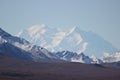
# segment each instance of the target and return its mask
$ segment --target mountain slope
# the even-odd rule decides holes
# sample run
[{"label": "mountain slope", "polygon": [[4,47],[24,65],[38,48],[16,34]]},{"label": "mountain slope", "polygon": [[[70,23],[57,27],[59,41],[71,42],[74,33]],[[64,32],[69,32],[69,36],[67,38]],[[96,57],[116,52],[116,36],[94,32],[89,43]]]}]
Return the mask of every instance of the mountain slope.
[{"label": "mountain slope", "polygon": [[25,51],[17,47],[13,46],[13,45],[6,42],[7,43],[1,43],[0,46],[0,55],[4,55],[8,56],[15,57],[22,59],[29,60],[33,60],[32,57],[31,53]]},{"label": "mountain slope", "polygon": [[90,59],[90,57],[85,55],[82,53],[78,54],[74,52],[66,51],[62,51],[60,52],[56,52],[55,54],[61,59],[66,61],[75,62],[85,63],[89,64],[94,63],[95,64],[99,64],[104,63],[102,61],[94,57],[95,58],[91,57]]},{"label": "mountain slope", "polygon": [[25,39],[13,36],[6,32],[0,28],[0,53],[3,55],[13,56],[18,58],[34,60],[35,61],[39,61],[41,60],[46,61],[50,61],[55,59],[56,61],[57,57],[56,56],[44,48],[39,46],[34,45],[25,40]]},{"label": "mountain slope", "polygon": [[34,44],[36,44],[44,47],[50,51],[54,52],[67,50],[73,52],[75,52],[79,54],[83,52],[87,55],[90,56],[94,54],[95,56],[101,58],[99,57],[103,56],[103,54],[107,52],[108,53],[112,54],[116,52],[118,50],[108,42],[98,35],[92,32],[88,32],[80,30],[78,27],[74,27],[65,29],[57,28],[51,28],[43,24],[41,25],[36,25],[29,28],[20,32],[19,32],[17,36],[20,37],[24,38],[33,43]]}]

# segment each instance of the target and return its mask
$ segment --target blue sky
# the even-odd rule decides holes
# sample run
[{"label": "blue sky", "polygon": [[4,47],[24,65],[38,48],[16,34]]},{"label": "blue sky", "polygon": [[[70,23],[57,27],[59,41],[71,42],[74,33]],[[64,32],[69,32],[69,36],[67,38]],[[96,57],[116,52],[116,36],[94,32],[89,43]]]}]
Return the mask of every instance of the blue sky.
[{"label": "blue sky", "polygon": [[119,49],[120,49],[120,26],[120,0],[0,0],[0,26],[5,30],[9,32],[14,35],[18,33],[21,29],[27,28],[36,24],[45,24],[51,27],[61,27],[78,26],[82,29],[88,31],[92,31],[100,35],[106,40],[110,42],[116,47]]}]

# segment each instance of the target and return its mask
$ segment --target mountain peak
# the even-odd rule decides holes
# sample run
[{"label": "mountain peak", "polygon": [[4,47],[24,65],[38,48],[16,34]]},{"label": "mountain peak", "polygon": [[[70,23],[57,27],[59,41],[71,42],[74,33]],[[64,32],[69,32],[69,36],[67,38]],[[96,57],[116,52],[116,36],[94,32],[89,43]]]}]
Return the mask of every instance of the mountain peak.
[{"label": "mountain peak", "polygon": [[33,25],[33,26],[28,29],[30,30],[34,30],[43,28],[47,25],[43,24],[38,24],[40,25]]},{"label": "mountain peak", "polygon": [[28,31],[30,34],[30,36],[33,36],[37,34],[37,33],[42,34],[44,34],[46,31],[46,25],[45,24],[41,24],[39,25],[35,25],[29,28]]}]

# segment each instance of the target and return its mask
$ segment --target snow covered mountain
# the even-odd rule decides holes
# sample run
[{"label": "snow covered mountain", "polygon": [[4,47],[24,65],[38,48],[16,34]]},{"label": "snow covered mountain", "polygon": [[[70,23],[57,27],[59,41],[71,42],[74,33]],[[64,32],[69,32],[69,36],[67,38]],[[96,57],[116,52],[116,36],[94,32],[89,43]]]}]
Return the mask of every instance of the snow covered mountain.
[{"label": "snow covered mountain", "polygon": [[[6,32],[0,28],[0,55],[5,55],[18,58],[27,60],[40,61],[63,61],[61,60],[65,61],[74,62],[87,63],[99,63],[97,64],[101,63],[99,61],[97,62],[92,58],[90,58],[87,56],[86,56],[82,53],[80,53],[80,54],[68,51],[64,51],[53,53],[50,52],[44,48],[39,46],[34,45],[25,40],[25,39],[13,36]],[[97,57],[96,59],[98,60]]]},{"label": "snow covered mountain", "polygon": [[120,61],[120,54],[119,52],[115,54],[111,55],[105,54],[101,61],[100,59],[99,59],[94,56],[88,57],[90,56],[87,56],[81,52],[77,53],[76,52],[66,51],[68,50],[64,51],[54,52],[55,53],[50,52],[46,49],[42,47],[34,45],[22,38],[16,37],[11,35],[0,28],[0,55],[5,55],[14,57],[23,59],[27,60],[38,61],[36,62],[41,61],[52,61],[56,62],[61,61],[78,62],[83,63],[95,63],[100,64],[104,62],[102,61],[107,62],[115,62]]},{"label": "snow covered mountain", "polygon": [[[24,51],[26,50],[23,50],[13,45],[12,45],[14,42],[15,40],[15,44],[18,40],[19,41],[20,39],[16,37],[12,37],[11,35],[4,31],[0,28],[0,55],[7,55],[8,56],[15,57],[27,60],[34,60],[32,59],[32,55],[29,54],[31,53]],[[23,43],[21,41],[19,42],[21,43]],[[28,42],[26,41],[25,41],[26,43]],[[13,40],[11,39],[14,38]]]},{"label": "snow covered mountain", "polygon": [[0,28],[0,54],[3,55],[11,56],[23,59],[38,61],[44,60],[45,61],[49,61],[57,59],[57,57],[53,54],[44,48],[39,46],[34,45],[25,40],[25,39],[13,36],[6,32]]},{"label": "snow covered mountain", "polygon": [[90,63],[95,64],[101,64],[102,62],[102,61],[94,57],[95,58],[91,57],[90,59],[90,57],[85,55],[82,53],[78,54],[74,52],[66,51],[63,51],[55,53],[59,58],[66,61],[75,62],[85,63],[90,64]]},{"label": "snow covered mountain", "polygon": [[116,52],[115,54],[110,55],[109,53],[105,53],[103,57],[102,56],[102,61],[106,63],[109,63],[116,62],[120,61],[120,52]]},{"label": "snow covered mountain", "polygon": [[36,25],[24,30],[20,31],[17,35],[19,37],[25,38],[26,39],[32,43],[38,45],[45,47],[47,49],[52,52],[63,51],[67,50],[71,52],[75,52],[79,54],[83,52],[84,53],[89,56],[93,55],[94,54],[95,56],[100,58],[104,53],[108,53],[112,54],[118,51],[118,50],[107,41],[103,39],[103,38],[96,34],[92,32],[88,32],[80,30],[78,27],[74,27],[65,29],[57,28],[51,28],[43,24],[39,25]]}]

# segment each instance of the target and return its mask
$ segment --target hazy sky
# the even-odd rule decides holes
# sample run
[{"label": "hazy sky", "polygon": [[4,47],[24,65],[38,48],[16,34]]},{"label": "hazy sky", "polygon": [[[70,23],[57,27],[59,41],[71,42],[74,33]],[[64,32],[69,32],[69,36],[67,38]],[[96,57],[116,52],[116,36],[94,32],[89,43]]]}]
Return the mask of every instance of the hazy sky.
[{"label": "hazy sky", "polygon": [[106,40],[107,40],[113,44],[113,45],[119,49],[120,49],[120,0],[0,0],[0,26],[5,30],[9,32],[14,35],[20,31],[22,29],[27,28],[36,24],[41,24],[43,23],[51,27],[53,26],[53,27],[80,26],[78,27],[82,29],[88,31],[89,30],[94,32],[100,35]]}]

